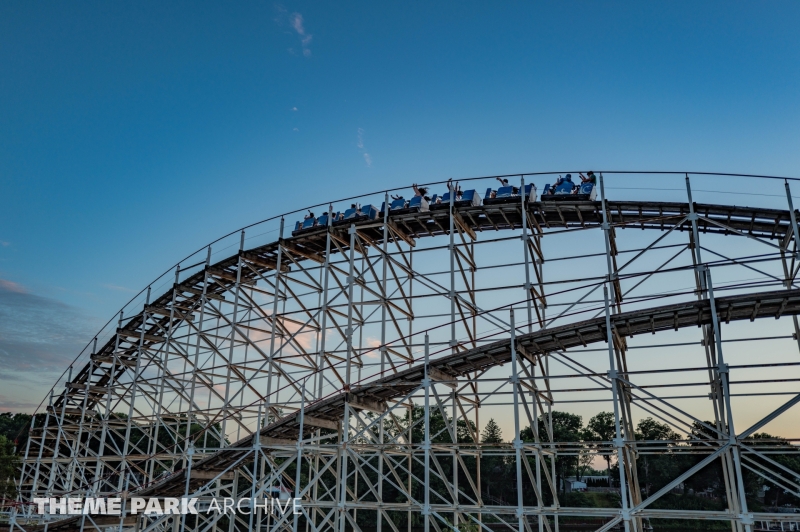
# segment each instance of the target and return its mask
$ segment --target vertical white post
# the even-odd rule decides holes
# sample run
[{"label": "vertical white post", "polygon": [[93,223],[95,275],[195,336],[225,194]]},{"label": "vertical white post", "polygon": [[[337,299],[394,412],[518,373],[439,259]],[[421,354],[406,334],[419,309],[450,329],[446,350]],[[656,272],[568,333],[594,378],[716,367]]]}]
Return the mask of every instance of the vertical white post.
[{"label": "vertical white post", "polygon": [[221,428],[220,441],[219,447],[223,448],[226,443],[227,425],[230,391],[231,376],[234,363],[234,347],[236,343],[236,325],[238,322],[238,309],[240,297],[242,265],[242,254],[244,246],[245,233],[242,229],[240,236],[240,245],[237,260],[237,267],[236,280],[234,286],[234,305],[231,324],[230,346],[227,364],[227,372],[225,384],[225,389]]},{"label": "vertical white post", "polygon": [[278,305],[280,298],[281,291],[280,287],[281,279],[281,271],[284,225],[284,219],[282,216],[280,224],[279,242],[277,253],[275,283],[275,292],[271,320],[271,332],[268,374],[267,381],[267,391],[266,396],[267,404],[265,416],[268,425],[270,421],[270,414],[272,398],[271,396],[272,390],[273,368],[274,365],[276,336],[279,332],[277,331],[278,311]]},{"label": "vertical white post", "polygon": [[[261,440],[262,418],[262,412],[263,402],[259,401],[259,405],[257,419],[257,424],[253,439],[253,462],[251,478],[252,482],[250,499],[254,502],[258,476],[258,463],[261,453]],[[254,530],[253,522],[257,512],[253,504],[249,517],[249,523],[248,530]]]},{"label": "vertical white post", "polygon": [[[301,488],[300,484],[301,480],[301,470],[303,446],[305,401],[306,381],[303,379],[301,390],[301,404],[299,416],[299,431],[296,445],[297,449],[296,462],[295,487],[295,499],[300,499]],[[293,532],[298,532],[299,515],[294,512],[293,521]]]},{"label": "vertical white post", "polygon": [[[51,389],[49,395],[48,407],[45,410],[45,419],[42,431],[42,435],[37,456],[36,467],[32,484],[31,495],[31,499],[38,494],[38,482],[42,461],[43,450],[47,436],[47,432],[49,425],[50,411],[53,406],[53,389]],[[33,434],[31,431],[31,438]]]},{"label": "vertical white post", "polygon": [[602,172],[599,177],[603,220],[602,228],[604,233],[607,267],[608,271],[604,285],[604,296],[606,324],[606,335],[608,347],[609,363],[609,370],[608,374],[611,384],[614,409],[615,431],[615,438],[613,443],[616,450],[620,480],[620,491],[622,506],[622,516],[626,532],[630,532],[631,524],[629,509],[628,489],[625,470],[624,443],[622,436],[620,417],[621,400],[619,396],[619,386],[614,354],[614,335],[611,322],[611,305],[609,297],[609,286],[613,290],[613,277],[614,273],[611,260],[610,232],[611,228],[608,218],[607,207],[604,192],[604,182]]},{"label": "vertical white post", "polygon": [[[798,227],[789,182],[785,179],[785,187],[793,235],[795,243],[794,261],[786,270],[788,274],[786,282],[786,288],[791,289],[794,279],[794,264],[800,261],[800,234],[798,234]],[[793,315],[792,318],[794,326],[796,341],[800,350],[800,324],[796,315]]]},{"label": "vertical white post", "polygon": [[525,280],[524,288],[526,293],[528,328],[528,333],[532,332],[532,325],[533,319],[532,304],[534,304],[532,294],[532,287],[530,277],[529,265],[531,257],[530,256],[529,239],[527,227],[527,203],[528,197],[525,193],[525,181],[523,176],[521,176],[521,186],[520,190],[521,204],[521,216],[523,251],[524,258]]},{"label": "vertical white post", "polygon": [[524,528],[523,491],[522,473],[523,447],[520,433],[521,431],[519,415],[519,387],[518,364],[516,348],[516,338],[514,311],[512,306],[510,313],[510,344],[512,367],[512,373],[510,380],[513,391],[514,425],[515,437],[513,441],[515,452],[516,479],[517,497],[517,506],[516,513],[518,524],[518,532],[523,532]]},{"label": "vertical white post", "polygon": [[455,228],[455,205],[454,207],[456,191],[455,186],[451,186],[449,192],[449,240],[450,262],[450,294],[451,322],[450,326],[451,332],[450,344],[453,352],[456,352],[456,325],[455,321],[456,305],[455,272],[455,240],[454,236]]},{"label": "vertical white post", "polygon": [[[724,433],[727,429],[724,419],[726,409],[720,376],[716,373],[717,366],[714,361],[715,353],[711,348],[710,344],[713,327],[703,326],[703,332],[710,380],[712,384],[712,390],[711,397],[714,410],[716,426],[718,430]],[[697,282],[700,288],[698,300],[708,298],[708,287],[707,282],[711,275],[706,273],[702,258],[698,225],[699,216],[695,211],[689,175],[685,174],[685,181],[690,214],[688,218],[692,225],[693,247],[693,260]],[[736,477],[730,454],[726,452],[721,457],[723,476],[729,509],[736,513],[740,512],[738,492],[735,487]],[[731,527],[734,532],[743,530],[740,521],[732,520]]]},{"label": "vertical white post", "polygon": [[749,513],[744,488],[744,480],[741,467],[738,442],[736,436],[730,398],[729,377],[729,366],[724,363],[724,359],[721,342],[720,326],[715,303],[710,269],[704,265],[703,269],[706,276],[711,314],[717,352],[718,365],[717,370],[722,385],[721,390],[726,407],[728,440],[732,454],[735,471],[741,513],[738,517],[746,532],[752,532],[753,516]]},{"label": "vertical white post", "polygon": [[350,410],[348,402],[351,380],[351,370],[353,350],[353,314],[354,270],[354,259],[356,235],[356,229],[355,224],[351,224],[349,229],[350,239],[350,250],[348,284],[348,325],[346,331],[346,345],[345,390],[344,414],[341,429],[341,468],[339,510],[339,532],[345,532],[346,512],[348,465],[347,445],[349,440],[349,424]]},{"label": "vertical white post", "polygon": [[423,385],[425,390],[424,409],[424,439],[422,447],[424,452],[424,481],[425,485],[424,494],[424,507],[422,512],[425,532],[430,532],[430,458],[431,445],[430,422],[430,392],[431,382],[428,374],[429,360],[429,337],[426,333],[424,341],[424,374]]},{"label": "vertical white post", "polygon": [[800,234],[798,234],[798,226],[796,218],[796,214],[794,209],[790,187],[788,180],[785,180],[785,188],[787,197],[787,201],[789,209],[790,218],[792,226],[793,234],[796,246],[795,253],[795,258],[800,261]]},{"label": "vertical white post", "polygon": [[[386,326],[388,299],[388,290],[387,283],[389,254],[388,253],[388,233],[389,199],[388,192],[386,192],[384,202],[383,244],[382,274],[381,289],[382,298],[381,313],[380,363],[380,374],[382,378],[386,369],[386,365],[388,356],[388,351],[386,345]],[[383,502],[383,487],[384,449],[383,445],[385,437],[384,428],[384,423],[380,422],[379,437],[380,450],[378,458],[378,496],[380,501]],[[382,532],[382,524],[383,518],[382,511],[379,507],[376,517],[377,523],[377,528],[376,532]]]}]

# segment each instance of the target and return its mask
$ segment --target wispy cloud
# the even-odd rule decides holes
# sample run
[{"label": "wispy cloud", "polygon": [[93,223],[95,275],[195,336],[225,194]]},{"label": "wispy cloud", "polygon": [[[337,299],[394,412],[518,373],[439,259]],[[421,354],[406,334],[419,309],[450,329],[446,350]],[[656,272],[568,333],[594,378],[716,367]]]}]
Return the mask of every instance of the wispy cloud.
[{"label": "wispy cloud", "polygon": [[0,241],[0,246],[5,247],[7,247],[11,245],[10,242],[4,241]]},{"label": "wispy cloud", "polygon": [[357,133],[357,145],[358,149],[362,151],[365,162],[368,167],[371,167],[372,161],[370,154],[365,150],[364,137],[365,130],[361,128],[358,128]]},{"label": "wispy cloud", "polygon": [[36,408],[40,404],[36,402],[20,401],[4,395],[0,395],[0,412],[10,412],[14,413],[23,412],[29,412]]},{"label": "wispy cloud", "polygon": [[27,292],[24,287],[17,283],[8,280],[0,279],[0,290],[3,290],[16,293],[23,294]]},{"label": "wispy cloud", "polygon": [[292,13],[291,25],[301,38],[301,44],[303,51],[303,55],[308,57],[312,54],[308,46],[314,37],[307,33],[304,27],[302,14],[297,13]]},{"label": "wispy cloud", "polygon": [[[291,27],[300,39],[301,52],[304,57],[311,57],[311,51],[309,47],[313,39],[313,35],[307,32],[302,14],[296,12],[289,14],[287,9],[282,4],[275,4],[275,10],[276,14],[275,21],[278,25],[283,26],[287,24]],[[289,48],[289,53],[296,54],[294,48]]]},{"label": "wispy cloud", "polygon": [[91,338],[101,324],[79,309],[53,299],[33,294],[20,285],[6,280],[0,280],[0,389],[7,393],[14,389],[14,395],[0,398],[0,410],[22,407],[40,399]]},{"label": "wispy cloud", "polygon": [[294,107],[293,108],[292,106],[291,111],[297,111],[298,109],[296,106]]},{"label": "wispy cloud", "polygon": [[381,345],[380,340],[376,338],[372,337],[367,337],[366,342],[367,347],[371,348],[370,352],[366,353],[366,357],[371,358],[379,358],[380,352],[378,349]]}]

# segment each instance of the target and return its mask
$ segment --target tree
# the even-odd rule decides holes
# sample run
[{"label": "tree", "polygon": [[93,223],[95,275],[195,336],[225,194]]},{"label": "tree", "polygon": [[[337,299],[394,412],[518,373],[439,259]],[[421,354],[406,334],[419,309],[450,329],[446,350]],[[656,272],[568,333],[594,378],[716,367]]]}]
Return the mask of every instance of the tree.
[{"label": "tree", "polygon": [[508,482],[506,478],[506,465],[504,457],[496,448],[503,442],[502,431],[492,417],[487,423],[481,435],[481,440],[484,445],[483,449],[489,453],[481,453],[481,480],[485,487],[485,495],[499,499],[502,491],[502,486]]},{"label": "tree", "polygon": [[4,436],[0,434],[0,498],[12,498],[16,493],[16,489],[14,480],[16,471],[18,464],[18,458],[14,452],[14,443]]},{"label": "tree", "polygon": [[[18,414],[7,413],[0,413],[0,435],[4,436],[16,446],[18,454],[24,453],[25,445],[27,441],[28,431],[31,422],[32,416],[27,414],[18,413]],[[41,426],[43,422],[43,416],[40,415],[36,425]]]},{"label": "tree", "polygon": [[[544,414],[537,420],[539,440],[543,442],[551,441],[549,437],[548,429],[552,424],[553,441],[556,445],[558,451],[559,444],[567,444],[580,441],[583,430],[582,417],[578,415],[565,412],[554,411],[550,414]],[[561,455],[556,458],[555,464],[558,476],[563,492],[566,488],[566,478],[569,472],[575,470],[578,460],[575,455]],[[522,430],[520,434],[521,439],[528,442],[535,441],[533,430],[529,426]]]},{"label": "tree", "polygon": [[579,451],[576,468],[576,480],[581,481],[586,471],[590,468],[594,458],[593,454],[589,450],[584,448]]},{"label": "tree", "polygon": [[[584,435],[584,440],[598,442],[612,442],[616,436],[616,426],[613,412],[600,412],[588,421]],[[611,454],[607,452],[602,455],[607,463],[607,469],[609,480],[609,486],[611,483]]]},{"label": "tree", "polygon": [[490,418],[485,427],[482,433],[481,439],[483,443],[491,444],[496,443],[503,443],[502,435],[502,431],[493,418]]},{"label": "tree", "polygon": [[[679,473],[680,464],[676,456],[662,452],[654,455],[645,452],[640,454],[639,460],[637,460],[637,467],[640,479],[644,479],[644,485],[645,495],[650,496],[651,488],[660,489]],[[639,421],[637,426],[636,439],[648,442],[658,442],[679,440],[680,436],[667,425],[656,421],[649,417]],[[640,444],[639,451],[646,450],[648,443]],[[662,449],[664,444],[656,443]],[[668,448],[675,444],[667,444]]]}]

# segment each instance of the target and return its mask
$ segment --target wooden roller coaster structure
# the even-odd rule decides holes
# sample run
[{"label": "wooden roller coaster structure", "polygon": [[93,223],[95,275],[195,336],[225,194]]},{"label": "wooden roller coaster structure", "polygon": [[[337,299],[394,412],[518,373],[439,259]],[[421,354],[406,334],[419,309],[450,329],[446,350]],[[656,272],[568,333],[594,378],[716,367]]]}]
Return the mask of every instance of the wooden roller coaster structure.
[{"label": "wooden roller coaster structure", "polygon": [[[237,253],[214,262],[210,245],[203,261],[177,267],[170,287],[155,298],[149,286],[135,312],[120,313],[115,327],[99,336],[55,386],[31,426],[18,479],[19,501],[7,508],[0,529],[18,531],[47,530],[309,530],[514,530],[558,532],[565,517],[596,518],[600,532],[616,527],[641,532],[655,519],[709,519],[729,522],[733,532],[750,532],[758,521],[792,521],[791,514],[749,511],[743,480],[743,467],[794,494],[800,494],[797,475],[771,459],[751,436],[800,402],[795,380],[781,374],[757,381],[764,391],[736,394],[733,376],[769,368],[791,372],[800,362],[773,361],[763,350],[742,365],[726,363],[722,329],[775,320],[789,328],[779,337],[736,338],[740,341],[788,340],[794,351],[800,346],[797,215],[786,183],[787,210],[694,203],[687,174],[687,203],[606,200],[600,174],[600,201],[531,201],[523,196],[502,204],[456,206],[397,214],[386,210],[378,218],[323,226],[286,238],[281,218],[278,240],[247,249],[242,230]],[[585,453],[614,457],[621,507],[573,508],[559,504],[561,489],[554,458]],[[131,515],[127,503],[131,497],[263,498],[280,489],[301,501],[299,514],[256,513],[179,515]],[[630,351],[633,338],[689,328],[701,330],[694,344],[701,361],[694,367],[630,369]],[[554,442],[551,414],[555,406],[596,401],[613,407],[616,437],[606,442]],[[658,500],[711,462],[722,464],[726,511],[660,510]],[[695,453],[703,458],[653,495],[640,486],[635,461],[647,453]],[[122,497],[125,510],[121,516],[37,515],[33,498]],[[635,420],[645,413],[684,433],[693,429],[703,432],[702,445],[683,446],[636,440]],[[516,501],[502,501],[484,494],[480,463],[489,455],[508,463]],[[745,431],[736,426],[733,403],[744,397],[770,397],[770,407]],[[503,418],[514,439],[489,446],[480,440],[481,410]],[[548,258],[543,247],[545,237],[563,242],[574,237],[587,253]],[[545,263],[570,264],[583,260],[596,266],[575,268],[579,274],[546,280]],[[641,230],[657,238],[628,250],[617,247],[621,230]],[[755,281],[730,281],[723,272],[728,267],[759,274]],[[704,374],[702,382],[652,380],[692,372]],[[667,396],[665,389],[705,389],[700,395]],[[666,253],[670,256],[655,266],[642,258]],[[556,388],[577,379],[591,388]],[[664,288],[680,279],[689,280],[681,290]],[[519,438],[525,426],[532,430],[532,442]],[[747,242],[732,251],[718,243]],[[640,287],[664,278],[650,293]]]}]

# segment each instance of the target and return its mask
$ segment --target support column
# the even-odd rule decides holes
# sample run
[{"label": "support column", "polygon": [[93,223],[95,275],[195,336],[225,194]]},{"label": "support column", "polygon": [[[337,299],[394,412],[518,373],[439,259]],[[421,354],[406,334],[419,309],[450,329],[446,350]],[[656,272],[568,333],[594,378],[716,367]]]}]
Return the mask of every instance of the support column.
[{"label": "support column", "polygon": [[450,265],[450,296],[451,318],[450,330],[451,334],[450,343],[451,349],[454,354],[457,350],[456,327],[455,317],[456,309],[455,269],[455,249],[454,232],[455,234],[454,205],[457,185],[453,186],[448,185],[449,189],[449,243]]},{"label": "support column", "polygon": [[515,328],[514,311],[512,306],[510,313],[510,344],[512,367],[512,374],[509,380],[513,390],[513,406],[515,438],[513,442],[515,453],[517,503],[516,514],[518,526],[518,532],[525,530],[522,473],[522,460],[524,459],[522,455],[522,441],[520,437],[519,400],[519,385],[518,364],[515,338],[516,334]]},{"label": "support column", "polygon": [[[389,199],[388,192],[386,192],[384,201],[383,226],[383,238],[382,247],[383,251],[382,264],[381,295],[382,295],[381,308],[380,365],[380,374],[382,379],[385,375],[388,352],[386,345],[386,331],[387,307],[388,303],[387,298],[387,287],[388,265],[389,258],[388,253],[388,240],[389,230],[388,226],[389,208]],[[385,432],[384,423],[380,423],[379,432],[379,442],[380,446],[378,460],[378,495],[380,502],[383,502],[383,490],[384,482],[383,478],[384,462],[384,442]],[[382,532],[383,514],[380,508],[376,512],[377,527],[376,532]]]},{"label": "support column", "polygon": [[[620,379],[629,380],[626,355],[627,346],[624,338],[619,336],[615,330],[608,329],[608,340],[616,359],[615,364],[610,368],[614,376],[611,383],[616,392],[616,399],[620,402],[615,404],[615,424],[619,427],[616,444],[623,445],[617,452],[621,452],[623,459],[619,460],[620,473],[624,469],[624,478],[628,480],[626,488],[629,498],[628,505],[633,508],[642,502],[638,478],[636,440],[632,416],[630,387]],[[621,312],[622,294],[616,259],[617,251],[614,229],[611,224],[607,201],[604,192],[604,178],[602,173],[598,177],[600,190],[607,269],[606,285],[613,295],[610,299],[612,305],[605,310],[612,315]],[[635,531],[642,530],[641,518],[634,518],[631,522]]]},{"label": "support column", "polygon": [[532,333],[533,319],[533,310],[532,305],[536,303],[533,302],[532,289],[529,265],[531,257],[530,256],[527,214],[527,196],[525,193],[525,182],[524,177],[521,177],[520,187],[521,207],[521,215],[522,235],[525,277],[525,283],[524,287],[526,295],[527,317],[528,324],[527,327],[528,333]]},{"label": "support column", "polygon": [[236,280],[233,288],[234,292],[234,304],[231,325],[231,333],[230,346],[227,364],[227,370],[221,428],[220,441],[219,447],[222,448],[225,446],[227,430],[227,423],[230,392],[230,388],[232,368],[234,364],[234,348],[236,341],[236,325],[238,322],[238,310],[240,297],[242,265],[242,253],[244,249],[245,232],[242,230],[240,236],[240,242],[239,253],[237,259],[237,267]]},{"label": "support column", "polygon": [[[299,499],[301,492],[301,468],[303,452],[304,425],[305,403],[305,393],[306,389],[305,380],[303,380],[301,390],[301,403],[299,415],[299,431],[296,445],[297,449],[296,460],[295,489],[295,499]],[[296,512],[293,516],[293,532],[298,532],[299,516]]]},{"label": "support column", "polygon": [[275,364],[275,347],[277,330],[278,314],[278,304],[280,299],[281,289],[280,290],[283,243],[284,219],[282,216],[280,225],[280,229],[276,263],[275,290],[271,320],[271,332],[268,374],[266,398],[267,404],[265,416],[268,425],[271,420],[272,399],[271,395],[272,391],[273,367]]},{"label": "support column", "polygon": [[[350,237],[349,248],[350,246],[348,285],[348,307],[346,337],[345,385],[343,390],[349,395],[351,380],[351,371],[353,351],[353,318],[354,268],[354,261],[356,237],[356,229],[355,224],[351,224],[349,230]],[[346,515],[348,464],[348,454],[347,447],[349,440],[349,428],[350,408],[347,399],[348,395],[345,395],[344,412],[341,428],[341,455],[339,515],[339,532],[345,532]]]},{"label": "support column", "polygon": [[710,269],[704,265],[703,270],[707,280],[710,307],[718,360],[717,372],[720,376],[721,390],[725,403],[727,418],[727,429],[728,443],[731,451],[741,512],[738,516],[740,524],[744,526],[745,532],[752,532],[753,517],[748,511],[738,444],[731,407],[729,381],[729,367],[724,361],[722,347],[720,325],[716,310]]},{"label": "support column", "polygon": [[[725,412],[726,408],[721,390],[722,385],[719,375],[716,371],[718,365],[714,339],[714,328],[705,324],[702,328],[703,334],[703,343],[707,361],[708,373],[711,389],[709,396],[712,402],[715,419],[715,427],[720,434],[726,434]],[[705,274],[699,239],[698,216],[694,208],[689,176],[686,174],[685,179],[690,213],[688,217],[692,227],[691,238],[692,256],[698,290],[698,300],[707,299],[708,295],[707,279],[711,277]],[[737,514],[741,513],[738,493],[735,487],[735,474],[730,454],[727,450],[720,456],[728,506],[732,513]],[[732,519],[730,523],[732,532],[742,532],[742,526],[738,520]]]},{"label": "support column", "polygon": [[[795,249],[793,255],[793,260],[787,264],[787,262],[784,249],[781,249],[781,256],[786,279],[785,284],[787,289],[791,289],[795,279],[795,266],[800,260],[800,234],[798,234],[798,227],[789,182],[785,179],[785,189],[787,197],[788,208],[791,222],[792,235],[795,243]],[[792,316],[794,328],[794,335],[798,345],[798,349],[800,349],[800,324],[796,315]],[[788,241],[784,241],[783,248],[788,248]]]},{"label": "support column", "polygon": [[426,333],[425,337],[424,356],[424,374],[423,385],[425,390],[424,407],[424,439],[422,447],[424,451],[424,481],[425,485],[424,494],[424,505],[422,513],[425,532],[430,532],[430,488],[430,458],[431,444],[430,423],[430,390],[431,382],[428,374],[429,360],[429,337]]},{"label": "support column", "polygon": [[[616,449],[620,479],[620,491],[624,526],[626,532],[631,532],[629,489],[626,472],[629,468],[628,460],[626,460],[620,410],[624,407],[623,400],[620,396],[622,391],[619,383],[615,359],[614,339],[615,335],[611,322],[612,303],[609,298],[609,287],[614,288],[614,271],[612,265],[612,261],[610,233],[611,227],[609,222],[604,192],[603,177],[600,173],[599,180],[603,219],[602,228],[604,232],[607,267],[608,271],[604,285],[604,296],[606,323],[606,338],[608,346],[609,366],[608,376],[611,383],[614,409],[615,429],[615,438],[613,443]],[[630,469],[635,469],[635,462]],[[636,529],[635,523],[632,528]]]}]

